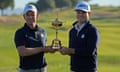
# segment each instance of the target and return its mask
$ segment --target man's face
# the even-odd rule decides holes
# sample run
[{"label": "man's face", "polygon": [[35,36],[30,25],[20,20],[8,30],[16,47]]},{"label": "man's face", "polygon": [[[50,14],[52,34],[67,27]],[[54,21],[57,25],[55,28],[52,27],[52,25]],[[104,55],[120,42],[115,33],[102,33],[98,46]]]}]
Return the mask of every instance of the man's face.
[{"label": "man's face", "polygon": [[78,22],[80,23],[84,23],[89,20],[90,12],[80,11],[82,10],[77,10],[76,13],[76,17]]},{"label": "man's face", "polygon": [[28,11],[24,16],[25,19],[27,24],[30,25],[36,25],[36,23],[38,15],[36,14],[32,11]]}]

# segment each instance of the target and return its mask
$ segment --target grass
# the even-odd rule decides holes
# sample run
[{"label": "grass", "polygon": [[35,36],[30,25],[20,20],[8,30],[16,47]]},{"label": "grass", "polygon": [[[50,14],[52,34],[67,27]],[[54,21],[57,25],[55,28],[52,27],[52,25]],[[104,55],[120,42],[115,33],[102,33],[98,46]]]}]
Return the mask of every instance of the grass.
[{"label": "grass", "polygon": [[[120,37],[120,22],[119,18],[108,18],[108,17],[101,19],[98,18],[94,19],[95,16],[93,15],[94,16],[91,22],[97,27],[100,33],[101,38],[100,43],[98,49],[98,71],[101,72],[120,72],[120,41],[119,43]],[[20,16],[21,17],[17,16],[18,17],[14,16],[10,17],[8,15],[7,19],[11,18],[11,21],[13,21],[15,20],[15,22],[10,22],[10,25],[8,21],[5,22],[1,21],[0,22],[0,59],[0,72],[17,72],[18,65],[19,61],[18,56],[14,43],[14,34],[16,30],[17,29],[22,26],[22,25],[24,22],[21,18],[21,22],[17,21],[16,20],[22,17]],[[48,64],[48,72],[69,72],[69,65],[70,59],[69,61],[69,56],[64,56],[57,52],[55,54],[51,54],[49,53],[45,54]],[[73,10],[68,10],[66,11],[61,11],[60,15],[59,16],[62,21],[63,21],[63,25],[62,29],[66,29],[64,30],[59,30],[59,38],[62,42],[62,45],[67,46],[68,44],[68,32],[70,28],[71,26],[72,28],[72,24],[75,20],[74,14],[75,15]],[[38,21],[39,23],[38,25],[42,27],[43,28],[45,28],[47,33],[48,33],[48,38],[47,45],[50,45],[52,40],[55,38],[55,32],[53,28],[51,26],[51,21],[55,19],[56,15],[56,12],[52,14],[47,12],[42,14]],[[98,13],[102,13],[105,9],[105,12],[109,12],[110,10],[114,12],[114,10],[117,11],[115,15],[116,15],[117,13],[119,17],[119,14],[120,10],[117,10],[117,8],[98,8],[98,10],[96,7],[94,11],[102,11]],[[114,15],[110,14],[113,16],[115,16]],[[13,17],[13,20],[12,19]]]}]

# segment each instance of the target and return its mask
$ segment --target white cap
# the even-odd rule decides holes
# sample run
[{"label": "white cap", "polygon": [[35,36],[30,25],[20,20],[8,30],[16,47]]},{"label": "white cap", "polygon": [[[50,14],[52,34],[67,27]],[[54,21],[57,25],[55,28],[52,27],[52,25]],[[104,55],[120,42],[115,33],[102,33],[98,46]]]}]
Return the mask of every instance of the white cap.
[{"label": "white cap", "polygon": [[24,9],[23,14],[25,14],[29,11],[33,11],[36,15],[37,13],[37,9],[34,5],[30,4],[26,5]]},{"label": "white cap", "polygon": [[81,10],[86,12],[90,12],[91,11],[90,6],[87,2],[81,1],[83,2],[80,2],[76,5],[75,10]]}]

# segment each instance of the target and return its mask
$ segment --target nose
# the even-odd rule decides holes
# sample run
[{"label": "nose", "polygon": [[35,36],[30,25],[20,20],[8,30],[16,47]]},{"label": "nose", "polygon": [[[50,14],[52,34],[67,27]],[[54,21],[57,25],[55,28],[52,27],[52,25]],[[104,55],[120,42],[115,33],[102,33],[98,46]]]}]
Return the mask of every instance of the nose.
[{"label": "nose", "polygon": [[30,16],[27,18],[32,19],[33,19],[33,16]]},{"label": "nose", "polygon": [[29,18],[32,18],[32,16],[29,16]]},{"label": "nose", "polygon": [[78,15],[77,13],[77,17],[83,17],[83,14],[79,13]]}]

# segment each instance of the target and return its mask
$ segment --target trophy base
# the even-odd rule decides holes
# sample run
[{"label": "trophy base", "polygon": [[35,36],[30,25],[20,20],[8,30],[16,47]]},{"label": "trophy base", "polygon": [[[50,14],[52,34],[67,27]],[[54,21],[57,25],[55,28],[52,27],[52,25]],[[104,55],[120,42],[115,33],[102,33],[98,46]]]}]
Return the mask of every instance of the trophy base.
[{"label": "trophy base", "polygon": [[61,47],[61,41],[57,39],[54,39],[52,42],[52,48],[56,50],[60,49]]}]

